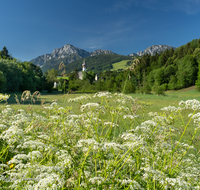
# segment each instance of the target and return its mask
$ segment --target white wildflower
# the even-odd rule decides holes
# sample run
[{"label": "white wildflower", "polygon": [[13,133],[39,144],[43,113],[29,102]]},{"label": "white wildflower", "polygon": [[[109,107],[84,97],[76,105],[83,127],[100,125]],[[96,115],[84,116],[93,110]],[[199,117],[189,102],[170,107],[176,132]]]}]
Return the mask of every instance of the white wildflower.
[{"label": "white wildflower", "polygon": [[101,97],[112,98],[111,93],[109,92],[98,92],[94,94],[93,98],[97,97]]},{"label": "white wildflower", "polygon": [[94,178],[90,178],[89,181],[90,183],[98,185],[101,185],[104,180],[104,178],[102,177],[92,177]]},{"label": "white wildflower", "polygon": [[123,119],[129,118],[130,119],[138,118],[140,116],[138,115],[123,115]]}]

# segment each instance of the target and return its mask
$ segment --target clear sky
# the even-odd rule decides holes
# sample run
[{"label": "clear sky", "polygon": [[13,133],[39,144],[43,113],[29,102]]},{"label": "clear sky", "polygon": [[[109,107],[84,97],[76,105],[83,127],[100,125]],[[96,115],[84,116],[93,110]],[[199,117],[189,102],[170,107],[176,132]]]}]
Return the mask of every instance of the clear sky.
[{"label": "clear sky", "polygon": [[46,53],[50,53],[56,48],[62,47],[66,44],[71,44],[76,47],[89,51],[93,51],[97,49],[107,49],[119,54],[126,55],[144,50],[149,46],[162,44],[177,47],[181,46],[194,39],[200,39],[200,0],[5,0],[1,0],[0,5],[0,51],[5,45],[12,56],[23,61],[28,61]]}]

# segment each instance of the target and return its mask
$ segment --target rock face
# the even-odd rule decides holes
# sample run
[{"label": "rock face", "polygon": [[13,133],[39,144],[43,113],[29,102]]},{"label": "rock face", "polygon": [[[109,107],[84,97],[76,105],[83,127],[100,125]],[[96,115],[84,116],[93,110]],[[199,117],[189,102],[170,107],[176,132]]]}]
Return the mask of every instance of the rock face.
[{"label": "rock face", "polygon": [[110,50],[103,50],[100,49],[96,50],[94,52],[90,52],[90,56],[94,56],[104,54],[115,54]]},{"label": "rock face", "polygon": [[112,51],[108,50],[96,50],[93,52],[86,52],[88,51],[72,46],[74,45],[67,44],[60,48],[56,48],[51,54],[46,54],[39,56],[36,58],[31,60],[30,62],[35,63],[33,64],[38,65],[42,67],[45,62],[51,60],[51,59],[56,60],[61,59],[59,58],[64,58],[69,57],[69,59],[68,63],[69,63],[76,60],[72,59],[71,61],[70,58],[76,56],[74,55],[78,55],[75,57],[82,58],[86,58],[86,57],[98,55],[103,54],[115,54]]},{"label": "rock face", "polygon": [[155,52],[159,53],[166,50],[167,49],[171,49],[171,48],[175,49],[177,48],[167,45],[155,45],[151,46],[147,48],[143,51],[142,51],[135,53],[137,54],[133,53],[128,56],[134,56],[136,55],[141,56],[145,54],[148,54],[155,55]]}]

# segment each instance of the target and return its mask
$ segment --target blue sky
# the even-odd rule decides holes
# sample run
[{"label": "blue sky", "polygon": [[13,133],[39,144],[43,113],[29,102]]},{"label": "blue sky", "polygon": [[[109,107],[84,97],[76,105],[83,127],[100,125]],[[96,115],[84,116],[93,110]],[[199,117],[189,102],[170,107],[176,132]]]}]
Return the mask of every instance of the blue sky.
[{"label": "blue sky", "polygon": [[93,51],[97,49],[107,49],[119,54],[126,55],[145,50],[148,46],[164,44],[178,47],[185,44],[191,40],[200,38],[200,0],[5,0],[0,3],[1,8],[0,13],[1,22],[0,29],[0,51],[5,45],[12,56],[23,61],[28,61],[46,53],[50,53],[56,48],[62,47],[66,44],[71,44],[76,47],[89,51]]}]

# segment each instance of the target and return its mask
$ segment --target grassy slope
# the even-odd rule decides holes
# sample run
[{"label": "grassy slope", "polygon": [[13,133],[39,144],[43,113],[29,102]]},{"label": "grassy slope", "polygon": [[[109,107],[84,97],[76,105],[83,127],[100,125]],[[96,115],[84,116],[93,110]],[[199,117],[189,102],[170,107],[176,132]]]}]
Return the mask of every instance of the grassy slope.
[{"label": "grassy slope", "polygon": [[114,63],[115,64],[111,64],[113,65],[113,69],[111,69],[112,71],[120,69],[128,69],[126,68],[131,67],[127,65],[127,61],[130,61],[128,60],[122,60],[122,61]]}]

